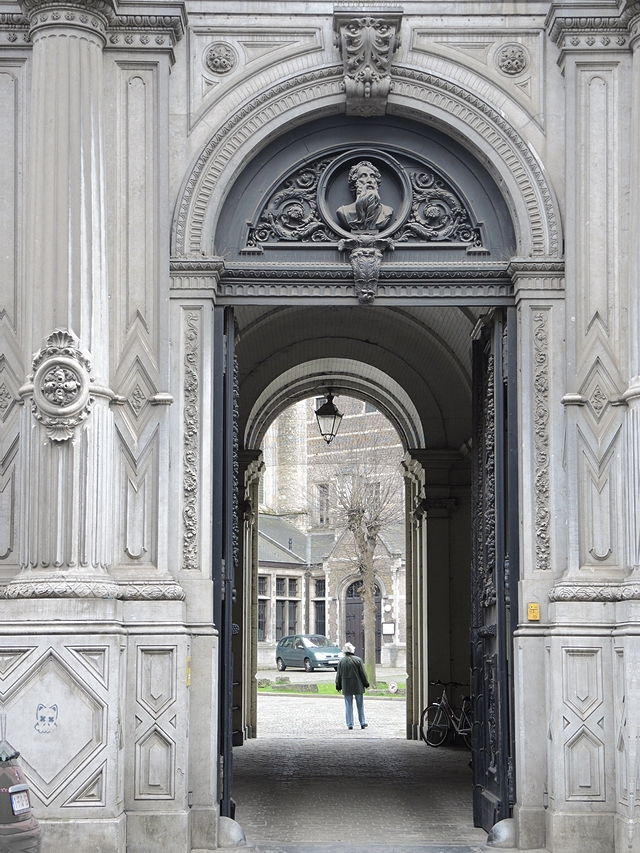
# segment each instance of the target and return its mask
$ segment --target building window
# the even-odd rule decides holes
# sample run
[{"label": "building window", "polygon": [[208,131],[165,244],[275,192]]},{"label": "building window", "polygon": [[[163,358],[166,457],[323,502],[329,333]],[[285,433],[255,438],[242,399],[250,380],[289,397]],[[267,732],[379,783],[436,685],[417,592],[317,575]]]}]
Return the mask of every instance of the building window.
[{"label": "building window", "polygon": [[285,630],[285,606],[287,602],[283,600],[276,600],[276,623],[275,627],[276,631],[276,640],[280,640],[286,635]]},{"label": "building window", "polygon": [[266,620],[267,600],[258,600],[258,614],[257,619],[258,623],[257,625],[258,641],[262,641],[265,640],[266,634]]},{"label": "building window", "polygon": [[268,576],[258,576],[258,595],[264,596],[268,595]]},{"label": "building window", "polygon": [[288,581],[288,593],[289,597],[297,597],[298,594],[297,589],[297,579],[290,578]]},{"label": "building window", "polygon": [[371,516],[375,516],[380,510],[380,482],[371,482],[366,484],[366,502]]},{"label": "building window", "polygon": [[315,411],[327,402],[327,398],[325,397],[316,397],[314,400],[314,411]]},{"label": "building window", "polygon": [[276,578],[276,596],[286,596],[286,578]]},{"label": "building window", "polygon": [[373,413],[377,412],[377,408],[371,403],[369,402],[365,402],[364,405],[364,412],[365,414],[369,413]]},{"label": "building window", "polygon": [[326,594],[326,582],[324,578],[322,579],[315,579],[315,597],[320,597],[324,598]]},{"label": "building window", "polygon": [[326,634],[326,607],[324,601],[315,601],[315,631],[317,634],[324,635]]},{"label": "building window", "polygon": [[329,483],[321,483],[316,485],[316,499],[318,524],[325,525],[330,523],[329,506]]},{"label": "building window", "polygon": [[297,601],[289,601],[287,610],[288,616],[288,634],[295,634],[297,629]]}]

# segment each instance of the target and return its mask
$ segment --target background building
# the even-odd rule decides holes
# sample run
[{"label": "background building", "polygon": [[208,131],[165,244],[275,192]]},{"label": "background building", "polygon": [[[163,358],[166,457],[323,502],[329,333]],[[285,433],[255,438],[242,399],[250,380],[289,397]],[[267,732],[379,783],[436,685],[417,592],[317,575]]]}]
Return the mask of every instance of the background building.
[{"label": "background building", "polygon": [[380,534],[375,559],[378,590],[376,644],[376,661],[383,666],[405,666],[404,490],[400,464],[404,452],[391,423],[369,403],[346,397],[336,399],[343,418],[337,438],[328,446],[319,434],[314,411],[326,400],[324,396],[301,401],[282,413],[267,430],[262,447],[265,467],[260,487],[258,605],[258,665],[275,666],[274,645],[289,633],[324,633],[341,645],[352,641],[360,655],[364,650],[359,574],[353,541],[335,493],[344,478],[359,474],[366,478],[373,493],[390,488],[393,493],[393,509]]}]

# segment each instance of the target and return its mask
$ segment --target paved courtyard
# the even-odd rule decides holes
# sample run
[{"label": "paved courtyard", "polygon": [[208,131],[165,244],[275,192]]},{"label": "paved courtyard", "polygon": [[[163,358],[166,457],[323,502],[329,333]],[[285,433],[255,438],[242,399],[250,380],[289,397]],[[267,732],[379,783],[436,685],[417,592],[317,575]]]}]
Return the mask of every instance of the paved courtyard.
[{"label": "paved courtyard", "polygon": [[[234,781],[233,796],[237,804],[236,818],[242,826],[249,842],[261,853],[445,853],[476,853],[487,850],[485,832],[473,827],[471,775],[468,752],[463,748],[428,748],[424,743],[405,740],[404,701],[396,699],[365,698],[365,710],[369,726],[366,730],[345,728],[343,697],[259,696],[258,738],[234,751]],[[292,680],[304,680],[304,676],[292,675]]]}]

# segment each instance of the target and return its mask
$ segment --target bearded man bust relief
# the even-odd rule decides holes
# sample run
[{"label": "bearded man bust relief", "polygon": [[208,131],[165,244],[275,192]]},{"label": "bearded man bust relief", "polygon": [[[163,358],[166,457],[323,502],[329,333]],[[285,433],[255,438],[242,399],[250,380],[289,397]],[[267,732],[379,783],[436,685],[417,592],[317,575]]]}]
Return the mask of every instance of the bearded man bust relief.
[{"label": "bearded man bust relief", "polygon": [[379,170],[369,161],[361,161],[350,169],[348,180],[350,186],[356,197],[354,204],[340,206],[336,212],[338,220],[343,227],[353,233],[376,233],[385,229],[391,221],[394,211],[392,207],[382,204],[379,191],[382,176]]}]

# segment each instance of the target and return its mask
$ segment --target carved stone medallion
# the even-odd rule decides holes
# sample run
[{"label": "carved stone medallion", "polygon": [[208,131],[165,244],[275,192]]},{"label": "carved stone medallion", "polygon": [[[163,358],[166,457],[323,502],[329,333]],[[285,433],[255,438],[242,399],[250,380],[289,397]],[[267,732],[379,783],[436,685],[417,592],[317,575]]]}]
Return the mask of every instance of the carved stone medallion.
[{"label": "carved stone medallion", "polygon": [[509,76],[515,76],[520,74],[525,71],[529,64],[529,53],[523,45],[516,43],[509,43],[501,46],[497,52],[495,58],[496,67],[503,73]]},{"label": "carved stone medallion", "polygon": [[45,426],[48,438],[57,442],[66,441],[74,435],[77,426],[85,420],[90,412],[92,401],[90,394],[90,363],[78,348],[77,340],[69,331],[57,330],[47,338],[46,346],[35,355],[33,361],[32,410],[35,418]]},{"label": "carved stone medallion", "polygon": [[212,73],[222,75],[226,74],[233,70],[236,66],[238,61],[237,53],[231,45],[222,42],[218,42],[209,46],[206,50],[204,56],[204,62],[206,66]]}]

